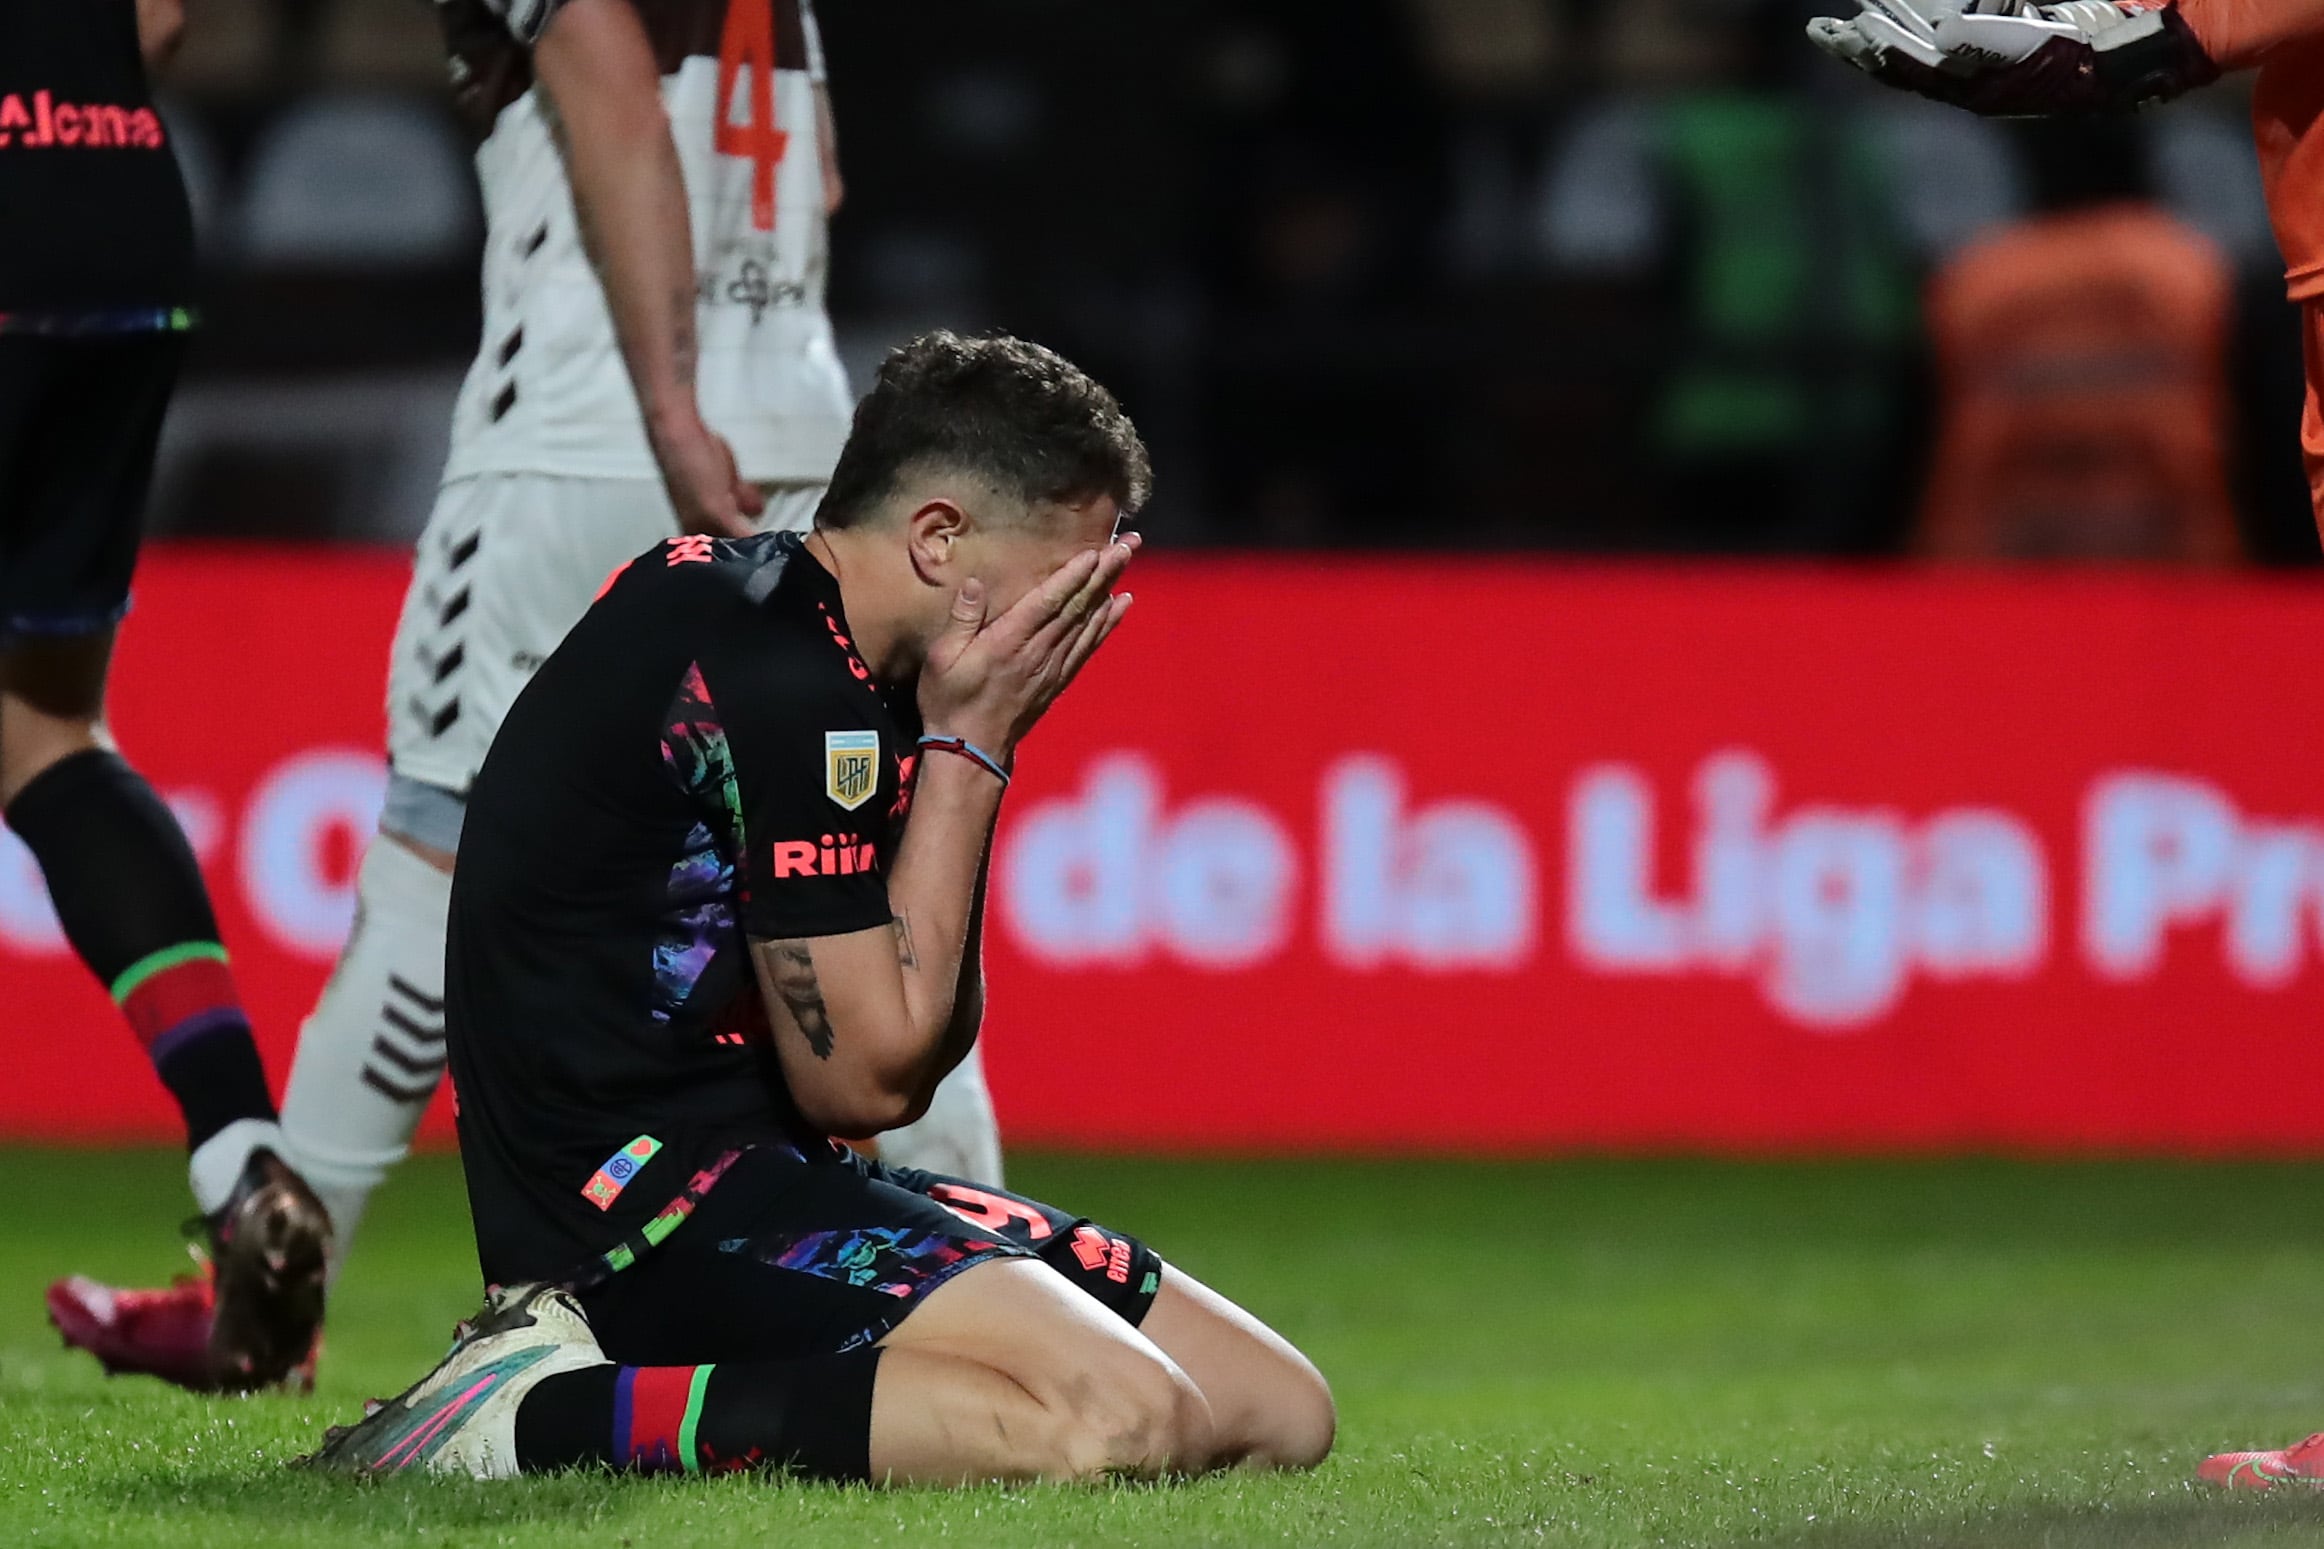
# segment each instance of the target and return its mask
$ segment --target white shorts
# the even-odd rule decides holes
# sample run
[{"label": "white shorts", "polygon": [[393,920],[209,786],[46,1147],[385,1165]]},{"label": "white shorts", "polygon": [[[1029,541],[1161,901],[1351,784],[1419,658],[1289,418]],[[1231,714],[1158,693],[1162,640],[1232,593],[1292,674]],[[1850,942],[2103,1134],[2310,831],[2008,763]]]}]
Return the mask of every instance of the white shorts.
[{"label": "white shorts", "polygon": [[[464,797],[514,699],[619,566],[680,530],[659,480],[582,478],[529,473],[487,473],[443,485],[420,543],[391,654],[388,713],[390,765],[396,777]],[[805,531],[825,490],[823,484],[771,486],[762,527]]]}]

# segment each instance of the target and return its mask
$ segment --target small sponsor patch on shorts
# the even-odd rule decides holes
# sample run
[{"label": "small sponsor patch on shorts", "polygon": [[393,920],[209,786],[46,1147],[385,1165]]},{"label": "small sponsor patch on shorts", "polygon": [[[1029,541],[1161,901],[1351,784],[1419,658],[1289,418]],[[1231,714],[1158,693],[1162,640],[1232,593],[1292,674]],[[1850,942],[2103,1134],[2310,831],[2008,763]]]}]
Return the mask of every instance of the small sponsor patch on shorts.
[{"label": "small sponsor patch on shorts", "polygon": [[641,1135],[604,1163],[581,1190],[585,1198],[602,1211],[608,1210],[639,1171],[659,1153],[664,1143],[649,1135]]}]

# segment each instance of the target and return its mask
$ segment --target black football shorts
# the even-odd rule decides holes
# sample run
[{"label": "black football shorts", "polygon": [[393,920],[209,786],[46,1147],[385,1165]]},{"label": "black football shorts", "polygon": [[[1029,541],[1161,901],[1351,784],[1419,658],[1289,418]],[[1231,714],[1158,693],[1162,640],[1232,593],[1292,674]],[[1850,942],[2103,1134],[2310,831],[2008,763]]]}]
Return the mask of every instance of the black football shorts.
[{"label": "black football shorts", "polygon": [[915,1170],[886,1167],[838,1147],[809,1157],[776,1146],[749,1152],[668,1240],[581,1298],[606,1355],[625,1365],[686,1365],[831,1354],[875,1344],[905,1319],[921,1299],[969,1267],[997,1258],[1037,1257],[1133,1325],[1142,1321],[1160,1286],[1162,1260],[1143,1243],[1019,1195]]},{"label": "black football shorts", "polygon": [[126,612],[159,434],[185,347],[184,334],[163,332],[68,336],[0,331],[0,645],[40,638],[85,635],[109,627]]}]

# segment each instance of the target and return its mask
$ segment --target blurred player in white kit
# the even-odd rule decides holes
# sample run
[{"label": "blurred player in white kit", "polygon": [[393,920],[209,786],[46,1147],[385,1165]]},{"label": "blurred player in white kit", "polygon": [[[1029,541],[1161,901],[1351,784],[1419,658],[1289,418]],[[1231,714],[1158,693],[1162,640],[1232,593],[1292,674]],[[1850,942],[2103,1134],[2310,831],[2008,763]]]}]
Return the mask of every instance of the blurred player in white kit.
[{"label": "blurred player in white kit", "polygon": [[[458,103],[483,139],[476,157],[487,222],[483,339],[459,398],[443,485],[422,539],[393,647],[389,691],[390,784],[379,832],[360,865],[356,926],[301,1037],[281,1117],[292,1163],[329,1209],[342,1257],[374,1188],[401,1158],[444,1069],[443,981],[447,908],[468,789],[511,702],[620,564],[679,531],[720,536],[809,527],[849,427],[852,401],[824,307],[830,216],[841,198],[831,114],[811,0],[438,0]],[[171,1376],[213,1320],[208,1277],[161,1291],[117,1291],[76,1278],[51,1292],[82,1298],[91,1349],[111,1368]],[[953,1074],[921,1123],[883,1138],[882,1153],[899,1164],[1000,1183],[999,1143],[979,1060]]]}]

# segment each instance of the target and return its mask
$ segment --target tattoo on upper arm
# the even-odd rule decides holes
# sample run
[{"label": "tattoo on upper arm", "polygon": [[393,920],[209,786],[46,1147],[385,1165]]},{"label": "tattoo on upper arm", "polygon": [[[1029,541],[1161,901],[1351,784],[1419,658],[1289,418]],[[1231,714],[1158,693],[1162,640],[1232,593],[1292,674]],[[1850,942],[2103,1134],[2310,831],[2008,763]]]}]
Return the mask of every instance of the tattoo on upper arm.
[{"label": "tattoo on upper arm", "polygon": [[896,938],[898,958],[901,967],[905,969],[917,969],[919,964],[912,936],[908,914],[896,913],[891,916],[892,928]]},{"label": "tattoo on upper arm", "polygon": [[806,942],[789,940],[764,942],[760,950],[772,986],[797,1023],[810,1048],[818,1059],[828,1060],[832,1055],[835,1037]]}]

